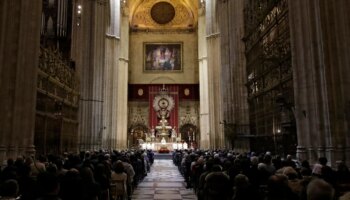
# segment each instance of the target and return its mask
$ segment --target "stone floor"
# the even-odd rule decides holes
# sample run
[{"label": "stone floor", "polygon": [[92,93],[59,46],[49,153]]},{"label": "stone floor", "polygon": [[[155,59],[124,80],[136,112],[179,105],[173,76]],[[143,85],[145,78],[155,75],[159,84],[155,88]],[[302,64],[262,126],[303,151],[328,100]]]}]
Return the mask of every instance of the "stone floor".
[{"label": "stone floor", "polygon": [[193,200],[197,199],[192,189],[186,189],[186,185],[183,178],[179,172],[177,168],[173,163],[172,160],[155,160],[153,166],[151,167],[151,171],[138,186],[134,192],[132,198],[134,200],[168,200],[189,199]]}]

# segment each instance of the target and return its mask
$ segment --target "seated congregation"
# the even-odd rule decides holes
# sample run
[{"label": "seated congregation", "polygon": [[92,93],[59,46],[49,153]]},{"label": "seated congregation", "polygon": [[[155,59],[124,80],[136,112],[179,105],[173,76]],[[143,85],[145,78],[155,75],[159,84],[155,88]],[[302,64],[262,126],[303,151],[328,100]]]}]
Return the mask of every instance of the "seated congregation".
[{"label": "seated congregation", "polygon": [[[289,155],[284,159],[269,152],[261,154],[250,153],[238,154],[230,150],[177,150],[172,153],[172,162],[176,165],[183,176],[187,188],[195,193],[199,200],[224,200],[228,199],[233,200],[333,200],[339,199],[344,200],[349,199],[350,183],[350,173],[348,167],[342,162],[338,162],[335,170],[327,165],[327,159],[323,157],[319,158],[319,162],[311,164],[307,161],[298,162]],[[41,155],[36,159],[29,157],[19,157],[15,160],[8,159],[5,167],[2,168],[0,176],[0,199],[49,200],[124,200],[131,199],[134,190],[151,169],[154,159],[154,153],[150,150],[130,150],[126,151],[110,151],[82,152],[78,154],[65,154],[61,156],[49,155],[45,156]]]},{"label": "seated congregation", "polygon": [[293,160],[290,154],[284,160],[279,156],[274,156],[269,152],[261,154],[250,153],[244,154],[236,154],[232,151],[226,150],[209,150],[203,151],[199,150],[174,151],[173,155],[173,161],[183,175],[188,188],[192,188],[197,196],[198,200],[223,200],[227,199],[238,200],[332,200],[340,198],[340,200],[349,199],[350,193],[345,193],[350,191],[350,173],[348,167],[341,161],[337,162],[337,169],[333,169],[327,165],[327,159],[323,157],[319,158],[319,162],[312,165],[311,166],[307,160],[300,162]]},{"label": "seated congregation", "polygon": [[0,199],[42,200],[124,200],[131,199],[132,192],[147,174],[150,170],[150,166],[153,164],[154,155],[152,151],[146,151],[140,150],[138,151],[121,151],[105,152],[101,151],[97,152],[82,152],[78,155],[74,154],[65,154],[61,156],[47,155],[49,156],[40,156],[35,160],[31,157],[18,157],[16,160],[8,159],[5,167],[1,170],[0,179]]}]

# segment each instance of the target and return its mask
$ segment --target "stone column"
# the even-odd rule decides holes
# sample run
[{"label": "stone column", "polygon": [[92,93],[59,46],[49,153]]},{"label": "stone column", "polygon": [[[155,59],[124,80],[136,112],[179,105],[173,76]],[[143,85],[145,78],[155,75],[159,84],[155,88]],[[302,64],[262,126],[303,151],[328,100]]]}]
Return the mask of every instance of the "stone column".
[{"label": "stone column", "polygon": [[129,21],[128,8],[125,4],[122,8],[121,25],[121,33],[120,50],[120,54],[118,68],[117,70],[118,72],[117,84],[113,86],[117,87],[117,99],[115,100],[117,104],[117,109],[113,111],[116,112],[116,116],[117,120],[116,121],[117,125],[116,132],[113,132],[114,135],[116,135],[116,149],[127,149],[127,131],[128,109],[128,75],[129,53]]},{"label": "stone column", "polygon": [[37,69],[39,60],[40,32],[42,3],[40,0],[35,2],[23,0],[3,0],[0,4],[0,88],[0,101],[1,105],[0,110],[2,114],[0,118],[0,162],[9,157],[15,158],[19,155],[34,154],[34,133],[35,117]]},{"label": "stone column", "polygon": [[[104,89],[104,68],[106,21],[106,17],[107,1],[103,0],[79,0],[74,6],[74,22],[73,29],[72,52],[72,57],[76,62],[77,73],[80,77],[80,89],[79,120],[80,150],[96,150],[101,148],[102,133],[104,129],[103,122],[103,115]],[[78,5],[81,5],[82,11],[79,16],[76,12]]]},{"label": "stone column", "polygon": [[209,98],[208,101],[209,105],[210,135],[210,148],[225,148],[223,130],[220,124],[220,120],[223,120],[222,114],[221,99],[221,89],[220,80],[221,76],[220,49],[220,36],[217,15],[218,15],[217,8],[217,0],[211,1],[206,1],[206,33],[207,45],[208,75],[208,94]]},{"label": "stone column", "polygon": [[249,134],[249,125],[248,110],[246,80],[245,46],[242,40],[244,36],[244,0],[238,0],[232,1],[222,0],[217,2],[219,7],[218,19],[220,31],[221,51],[221,64],[222,68],[221,79],[221,86],[222,90],[221,95],[223,118],[226,122],[222,124],[226,134],[226,147],[232,147],[231,141],[235,140],[234,147],[236,151],[241,151],[245,152],[249,151],[249,138],[239,137],[236,134]]},{"label": "stone column", "polygon": [[108,23],[107,25],[107,29],[105,51],[105,73],[104,104],[104,120],[103,118],[104,128],[102,138],[102,144],[103,148],[111,149],[114,147],[113,143],[116,139],[113,135],[113,124],[117,124],[113,120],[113,114],[117,112],[114,111],[114,107],[117,91],[115,86],[114,88],[114,81],[116,81],[118,77],[116,72],[118,67],[118,62],[120,39],[120,0],[111,0],[110,5],[109,19],[107,18]]},{"label": "stone column", "polygon": [[103,112],[104,96],[104,83],[105,51],[105,44],[106,22],[105,14],[107,11],[107,1],[103,0],[96,0],[94,6],[94,17],[93,21],[94,27],[93,34],[94,36],[92,42],[93,53],[92,57],[93,63],[93,84],[92,97],[93,101],[92,108],[92,118],[93,122],[92,127],[92,135],[91,139],[92,149],[97,150],[101,148],[102,137],[102,133],[104,129],[102,121]]},{"label": "stone column", "polygon": [[297,124],[298,140],[298,147],[297,152],[300,159],[310,159],[314,161],[320,156],[326,156],[332,165],[338,160],[345,160],[349,163],[350,158],[349,151],[350,138],[349,133],[349,115],[350,95],[348,91],[350,84],[350,59],[347,52],[350,39],[349,35],[350,31],[350,16],[346,9],[350,7],[350,2],[345,0],[333,1],[289,0],[289,13],[291,32],[291,37],[293,72],[295,93],[295,115]]},{"label": "stone column", "polygon": [[[91,34],[92,6],[93,2],[89,1],[77,0],[73,5],[73,16],[71,57],[76,63],[76,73],[78,77],[79,81],[79,90],[80,94],[79,109],[78,122],[79,120],[79,127],[78,131],[79,137],[79,141],[78,145],[80,150],[86,150],[90,149],[88,138],[91,137],[91,108],[90,93],[91,83],[90,78],[89,71],[92,71],[90,64],[91,63],[90,56],[92,52],[91,43],[92,32]],[[81,14],[77,14],[77,10],[78,6],[82,6],[82,10]]]},{"label": "stone column", "polygon": [[199,70],[200,104],[200,149],[209,149],[209,134],[210,132],[209,119],[208,86],[208,73],[207,54],[206,33],[205,10],[205,5],[201,5],[198,15],[199,15],[198,20],[198,48]]}]

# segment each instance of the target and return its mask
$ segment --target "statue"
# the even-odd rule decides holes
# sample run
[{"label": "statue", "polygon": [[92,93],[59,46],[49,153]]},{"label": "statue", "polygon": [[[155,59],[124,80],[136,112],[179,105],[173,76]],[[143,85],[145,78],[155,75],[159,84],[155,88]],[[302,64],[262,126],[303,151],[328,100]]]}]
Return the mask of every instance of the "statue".
[{"label": "statue", "polygon": [[172,138],[176,138],[176,132],[174,127],[172,130],[171,136]]},{"label": "statue", "polygon": [[166,143],[166,141],[164,137],[162,137],[161,142],[162,145],[165,145]]},{"label": "statue", "polygon": [[155,138],[153,137],[155,137],[155,131],[153,127],[152,126],[151,133],[151,137]]}]

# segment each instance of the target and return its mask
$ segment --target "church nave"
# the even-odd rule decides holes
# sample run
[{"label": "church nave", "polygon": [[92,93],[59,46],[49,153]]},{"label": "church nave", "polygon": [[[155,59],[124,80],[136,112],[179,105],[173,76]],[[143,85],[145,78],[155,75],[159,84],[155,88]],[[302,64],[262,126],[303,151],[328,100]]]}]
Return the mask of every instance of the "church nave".
[{"label": "church nave", "polygon": [[153,164],[150,172],[138,186],[135,190],[133,194],[132,199],[138,200],[163,199],[161,200],[180,199],[196,199],[193,189],[186,189],[186,185],[182,176],[175,165],[173,164],[172,160],[158,160],[156,159]]}]

